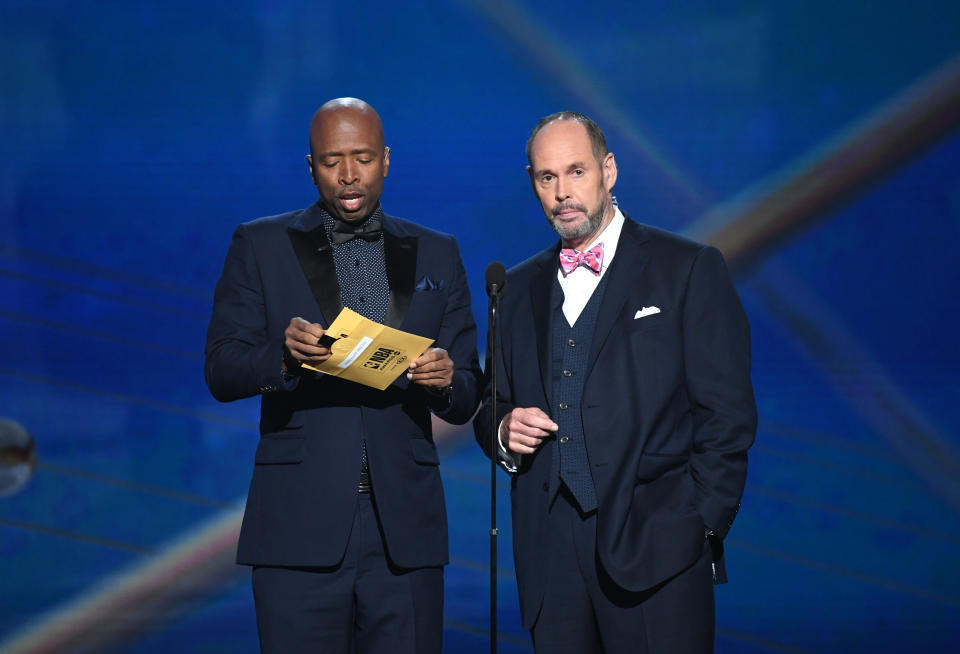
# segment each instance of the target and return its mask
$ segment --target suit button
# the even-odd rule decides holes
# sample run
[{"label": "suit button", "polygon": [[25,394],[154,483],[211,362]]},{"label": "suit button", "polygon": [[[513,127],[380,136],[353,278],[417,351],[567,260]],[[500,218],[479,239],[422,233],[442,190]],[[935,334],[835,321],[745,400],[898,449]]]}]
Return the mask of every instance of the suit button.
[{"label": "suit button", "polygon": [[572,338],[568,340],[568,346],[571,347],[575,347],[576,345],[576,341]]},{"label": "suit button", "polygon": [[568,442],[570,440],[568,436],[562,436],[559,440],[560,443],[564,444]]},{"label": "suit button", "polygon": [[568,409],[569,405],[567,403],[563,402],[562,401],[559,405],[560,410],[564,410]]},{"label": "suit button", "polygon": [[542,486],[542,488],[544,492],[548,492],[549,488],[549,484],[546,482],[544,482]]},{"label": "suit button", "polygon": [[571,377],[573,373],[572,371],[567,369],[568,370],[563,370],[563,375],[566,377]]}]

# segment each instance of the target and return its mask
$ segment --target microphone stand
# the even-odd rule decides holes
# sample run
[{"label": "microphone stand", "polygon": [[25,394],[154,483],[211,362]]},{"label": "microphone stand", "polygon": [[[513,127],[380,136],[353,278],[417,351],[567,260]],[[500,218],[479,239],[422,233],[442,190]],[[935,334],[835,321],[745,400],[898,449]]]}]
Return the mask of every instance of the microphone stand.
[{"label": "microphone stand", "polygon": [[498,435],[497,406],[497,332],[496,323],[499,304],[499,297],[502,290],[497,284],[490,284],[488,288],[489,293],[488,316],[488,335],[487,348],[489,353],[491,406],[490,462],[491,460],[490,475],[491,503],[490,528],[490,654],[497,654],[497,539],[498,535],[497,522],[497,456],[499,440]]}]

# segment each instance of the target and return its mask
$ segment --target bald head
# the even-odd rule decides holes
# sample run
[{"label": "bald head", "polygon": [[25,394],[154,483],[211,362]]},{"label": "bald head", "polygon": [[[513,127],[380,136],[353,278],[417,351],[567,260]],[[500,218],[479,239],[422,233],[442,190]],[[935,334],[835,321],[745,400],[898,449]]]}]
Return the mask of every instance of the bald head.
[{"label": "bald head", "polygon": [[383,128],[378,114],[370,105],[356,98],[338,98],[323,104],[314,115],[310,127],[310,154],[307,158],[313,180],[328,212],[336,218],[349,222],[359,222],[366,219],[378,206],[389,164],[389,148],[385,147]]},{"label": "bald head", "polygon": [[311,153],[315,154],[318,152],[316,140],[322,134],[325,127],[332,123],[346,122],[364,127],[374,135],[380,149],[384,148],[385,140],[381,120],[374,108],[362,100],[350,97],[343,97],[330,100],[324,104],[315,112],[310,125],[310,143]]}]

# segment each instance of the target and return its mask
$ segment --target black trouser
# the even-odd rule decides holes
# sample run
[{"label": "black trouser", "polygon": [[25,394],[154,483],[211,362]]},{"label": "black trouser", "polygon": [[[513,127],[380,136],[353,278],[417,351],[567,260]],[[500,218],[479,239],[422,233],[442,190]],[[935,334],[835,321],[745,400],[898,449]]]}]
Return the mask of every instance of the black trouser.
[{"label": "black trouser", "polygon": [[549,561],[546,590],[541,611],[532,631],[536,652],[546,654],[622,653],[639,654],[700,654],[713,652],[715,615],[710,552],[705,542],[703,554],[695,564],[654,589],[639,593],[628,592],[615,584],[606,574],[596,555],[596,511],[583,515],[567,489],[562,487],[548,514],[549,532],[549,551],[543,554]]},{"label": "black trouser", "polygon": [[281,568],[260,566],[253,568],[253,587],[262,652],[269,654],[327,653],[336,654],[436,654],[442,649],[443,568],[399,569],[392,565],[385,554],[383,537],[370,494],[358,494],[358,505],[344,558],[340,565],[329,568]]}]

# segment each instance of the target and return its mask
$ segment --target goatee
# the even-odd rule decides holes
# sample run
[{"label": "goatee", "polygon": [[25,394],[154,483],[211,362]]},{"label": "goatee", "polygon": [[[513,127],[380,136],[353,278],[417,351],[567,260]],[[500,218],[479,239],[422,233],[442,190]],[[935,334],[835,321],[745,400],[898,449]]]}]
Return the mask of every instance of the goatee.
[{"label": "goatee", "polygon": [[[558,205],[553,209],[548,219],[554,230],[566,241],[576,241],[596,233],[603,221],[605,211],[602,205],[593,213],[589,213],[585,206],[572,203]],[[556,216],[563,211],[572,209],[580,211],[586,214],[586,220],[576,225],[568,226],[556,220]]]}]

